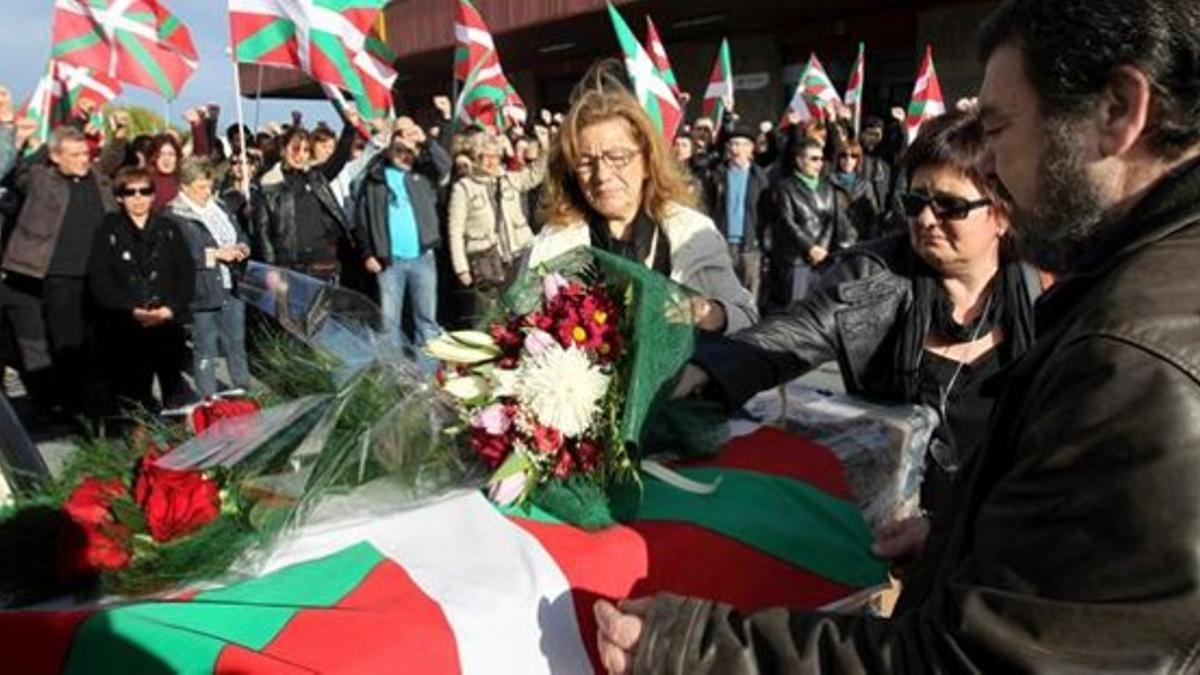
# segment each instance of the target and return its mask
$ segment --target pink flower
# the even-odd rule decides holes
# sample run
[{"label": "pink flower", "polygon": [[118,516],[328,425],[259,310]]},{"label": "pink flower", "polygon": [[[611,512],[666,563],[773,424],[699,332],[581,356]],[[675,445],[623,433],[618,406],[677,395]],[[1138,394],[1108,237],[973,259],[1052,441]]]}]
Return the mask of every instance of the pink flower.
[{"label": "pink flower", "polygon": [[563,441],[563,434],[557,429],[541,425],[537,425],[534,432],[535,444],[538,451],[544,454],[550,454],[555,452],[562,447]]},{"label": "pink flower", "polygon": [[546,302],[553,302],[562,290],[568,288],[569,284],[567,280],[560,274],[556,272],[548,275],[543,278],[543,289]]},{"label": "pink flower", "polygon": [[495,436],[501,436],[507,433],[512,422],[503,404],[493,404],[477,412],[472,420],[472,424],[475,428],[484,430],[488,434]]},{"label": "pink flower", "polygon": [[489,496],[492,501],[501,506],[506,506],[516,502],[523,492],[526,484],[526,475],[524,471],[520,471],[498,482],[492,483],[489,489]]},{"label": "pink flower", "polygon": [[529,331],[525,337],[524,346],[525,350],[531,355],[536,356],[558,343],[551,335],[540,329],[534,328]]}]

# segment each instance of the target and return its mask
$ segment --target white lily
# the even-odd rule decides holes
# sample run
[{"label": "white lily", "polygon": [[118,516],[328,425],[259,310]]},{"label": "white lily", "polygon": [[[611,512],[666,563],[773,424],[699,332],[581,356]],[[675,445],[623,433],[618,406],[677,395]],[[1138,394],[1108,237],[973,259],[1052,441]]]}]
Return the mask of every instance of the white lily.
[{"label": "white lily", "polygon": [[442,389],[457,399],[467,401],[476,399],[489,393],[490,389],[485,378],[478,375],[467,375],[447,379]]},{"label": "white lily", "polygon": [[490,335],[479,331],[457,331],[446,333],[426,344],[424,350],[430,357],[445,362],[466,365],[477,365],[495,360],[500,354],[500,349]]}]

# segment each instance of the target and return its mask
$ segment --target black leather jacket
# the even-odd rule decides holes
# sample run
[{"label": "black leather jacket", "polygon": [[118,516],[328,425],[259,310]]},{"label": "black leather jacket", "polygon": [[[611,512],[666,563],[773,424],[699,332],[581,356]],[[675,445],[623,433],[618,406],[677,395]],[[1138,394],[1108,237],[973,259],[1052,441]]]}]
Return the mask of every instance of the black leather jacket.
[{"label": "black leather jacket", "polygon": [[[295,212],[295,190],[300,189],[305,181],[285,179],[279,182],[263,186],[261,206],[254,211],[255,222],[254,233],[256,240],[254,248],[261,255],[263,262],[288,268],[295,264],[298,245]],[[341,134],[335,152],[324,164],[307,170],[304,177],[321,207],[321,217],[337,225],[337,230],[349,242],[351,226],[330,185],[348,162],[355,132],[348,124]]]},{"label": "black leather jacket", "polygon": [[855,242],[856,236],[850,224],[837,210],[833,189],[827,180],[821,179],[816,191],[809,190],[793,174],[779,180],[775,188],[776,214],[772,228],[772,257],[778,260],[790,260],[806,257],[813,247],[819,246],[832,253],[846,248]]},{"label": "black leather jacket", "polygon": [[742,619],[732,609],[706,601],[661,597],[649,613],[636,658],[636,671],[677,673],[816,672],[924,673],[1062,672],[1193,673],[1200,671],[1200,439],[1200,322],[1195,271],[1200,261],[1200,163],[1162,181],[1115,230],[1121,237],[1102,246],[1042,298],[1037,309],[1038,339],[1025,358],[1006,371],[988,442],[967,467],[952,520],[936,525],[922,558],[906,579],[899,606],[891,620],[771,609]]}]

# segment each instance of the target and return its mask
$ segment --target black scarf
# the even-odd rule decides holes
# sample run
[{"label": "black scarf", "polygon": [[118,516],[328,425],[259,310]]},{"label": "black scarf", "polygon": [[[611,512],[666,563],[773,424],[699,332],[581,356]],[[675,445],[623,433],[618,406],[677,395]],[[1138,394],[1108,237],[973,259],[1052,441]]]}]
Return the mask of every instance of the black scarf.
[{"label": "black scarf", "polygon": [[953,304],[939,285],[937,273],[918,260],[913,278],[913,296],[910,308],[902,320],[894,357],[894,389],[906,402],[916,402],[919,397],[919,373],[927,335],[933,333],[959,344],[984,337],[998,326],[1003,331],[1003,340],[998,348],[1002,364],[1007,364],[1024,353],[1034,339],[1033,294],[1027,286],[1026,275],[1020,263],[1012,262],[1003,265],[992,282],[987,311],[968,324],[960,324],[952,318]]},{"label": "black scarf", "polygon": [[[672,269],[670,254],[670,245],[665,232],[660,225],[651,219],[643,208],[629,225],[633,232],[632,237],[625,239],[614,238],[605,218],[597,216],[590,219],[589,224],[592,245],[603,250],[643,264],[650,256],[653,248],[654,258],[650,267],[664,276],[670,277]],[[657,234],[657,246],[653,243]]]}]

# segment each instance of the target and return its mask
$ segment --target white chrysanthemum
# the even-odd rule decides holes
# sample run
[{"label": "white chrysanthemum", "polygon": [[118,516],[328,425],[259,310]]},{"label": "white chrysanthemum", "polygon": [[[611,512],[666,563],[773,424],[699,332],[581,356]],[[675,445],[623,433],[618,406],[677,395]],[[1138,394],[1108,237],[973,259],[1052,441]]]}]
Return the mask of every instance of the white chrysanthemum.
[{"label": "white chrysanthemum", "polygon": [[591,362],[585,352],[574,348],[566,349],[556,344],[537,356],[527,356],[518,368],[517,383],[518,400],[542,425],[555,428],[568,437],[579,437],[588,430],[599,411],[599,405],[607,390],[610,378]]}]

